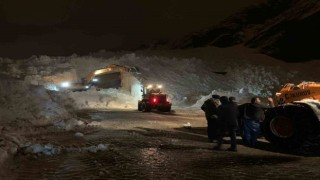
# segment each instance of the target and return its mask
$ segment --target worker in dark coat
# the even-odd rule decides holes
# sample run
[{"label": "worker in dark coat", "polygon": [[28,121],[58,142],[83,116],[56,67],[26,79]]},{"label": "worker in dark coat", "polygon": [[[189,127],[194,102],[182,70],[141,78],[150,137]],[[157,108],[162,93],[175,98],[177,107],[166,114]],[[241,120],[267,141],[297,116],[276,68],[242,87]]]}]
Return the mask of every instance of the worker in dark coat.
[{"label": "worker in dark coat", "polygon": [[255,146],[257,142],[257,139],[260,133],[260,123],[264,121],[265,115],[264,113],[265,109],[269,108],[274,107],[273,101],[272,98],[268,98],[268,105],[263,104],[259,98],[258,97],[254,97],[251,99],[251,103],[248,104],[244,106],[244,113],[243,118],[244,116],[243,127],[243,132],[244,132],[243,136],[243,140],[245,144],[251,147]]},{"label": "worker in dark coat", "polygon": [[232,96],[230,98],[229,96],[229,101],[234,108],[237,113],[237,117],[239,115],[238,110],[238,103],[236,102],[236,98]]},{"label": "worker in dark coat", "polygon": [[212,95],[212,98],[209,99],[205,101],[201,108],[205,113],[206,118],[207,122],[207,130],[208,138],[209,142],[213,142],[213,140],[215,140],[217,136],[217,129],[216,131],[218,124],[217,126],[218,120],[218,108],[221,104],[219,98],[221,97],[218,95]]},{"label": "worker in dark coat", "polygon": [[237,109],[234,105],[233,103],[229,102],[228,98],[225,96],[220,97],[221,105],[219,108],[219,112],[220,130],[220,134],[217,146],[213,149],[220,149],[223,142],[223,136],[226,130],[228,132],[228,136],[229,134],[231,140],[231,144],[230,148],[227,149],[230,151],[237,151],[236,133],[237,127],[238,129],[237,114]]}]

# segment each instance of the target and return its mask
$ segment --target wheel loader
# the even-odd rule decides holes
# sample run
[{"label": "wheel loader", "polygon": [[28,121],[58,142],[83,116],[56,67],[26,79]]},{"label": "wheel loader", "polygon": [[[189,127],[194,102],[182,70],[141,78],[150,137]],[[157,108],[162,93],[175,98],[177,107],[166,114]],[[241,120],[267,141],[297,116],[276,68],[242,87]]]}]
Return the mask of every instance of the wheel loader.
[{"label": "wheel loader", "polygon": [[[265,137],[269,142],[286,151],[304,150],[313,147],[320,148],[320,83],[314,82],[303,82],[297,85],[295,85],[290,83],[285,85],[280,91],[276,93],[275,100],[276,106],[267,110],[265,114],[265,119],[262,126],[262,130]],[[320,154],[320,149],[317,150]]]},{"label": "wheel loader", "polygon": [[148,87],[143,86],[141,92],[142,90],[142,100],[139,100],[138,103],[138,110],[144,112],[149,112],[153,109],[156,109],[160,111],[166,112],[170,112],[172,103],[169,102],[169,100],[168,95],[162,92],[162,85],[156,85],[158,86],[151,85],[146,86]]}]

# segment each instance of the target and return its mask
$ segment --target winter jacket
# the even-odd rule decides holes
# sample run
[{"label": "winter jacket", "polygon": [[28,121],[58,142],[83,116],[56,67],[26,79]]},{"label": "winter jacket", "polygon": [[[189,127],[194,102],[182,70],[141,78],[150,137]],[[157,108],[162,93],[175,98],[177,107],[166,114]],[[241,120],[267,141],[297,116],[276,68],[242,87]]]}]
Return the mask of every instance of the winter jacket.
[{"label": "winter jacket", "polygon": [[206,119],[208,120],[213,119],[217,119],[218,117],[218,107],[219,107],[221,103],[220,103],[219,99],[215,99],[211,98],[207,100],[206,100],[202,106],[201,105],[201,109],[205,112]]},{"label": "winter jacket", "polygon": [[222,125],[223,123],[225,128],[232,128],[236,129],[238,127],[237,114],[237,109],[233,103],[229,103],[229,102],[227,103],[223,103],[219,108],[219,118],[222,123]]},{"label": "winter jacket", "polygon": [[265,105],[261,103],[249,103],[251,104],[247,104],[244,108],[245,108],[244,113],[245,113],[244,116],[245,119],[250,119],[255,121],[260,122],[264,121],[265,117],[265,112],[264,114],[265,109],[272,107],[274,106],[272,105]]}]

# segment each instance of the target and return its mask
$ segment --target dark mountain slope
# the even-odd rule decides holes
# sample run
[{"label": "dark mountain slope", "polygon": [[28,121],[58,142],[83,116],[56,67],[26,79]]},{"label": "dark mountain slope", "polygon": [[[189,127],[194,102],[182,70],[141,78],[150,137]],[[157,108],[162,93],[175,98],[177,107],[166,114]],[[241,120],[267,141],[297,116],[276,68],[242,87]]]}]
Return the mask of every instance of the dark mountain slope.
[{"label": "dark mountain slope", "polygon": [[160,42],[155,47],[168,46],[173,49],[201,47],[208,46],[227,47],[239,44],[243,44],[248,47],[260,50],[261,52],[288,62],[295,62],[316,59],[320,59],[320,52],[317,45],[320,41],[320,0],[270,0],[265,3],[255,6],[249,7],[225,20],[219,24],[211,28],[195,33],[186,36],[180,39],[168,42]]}]

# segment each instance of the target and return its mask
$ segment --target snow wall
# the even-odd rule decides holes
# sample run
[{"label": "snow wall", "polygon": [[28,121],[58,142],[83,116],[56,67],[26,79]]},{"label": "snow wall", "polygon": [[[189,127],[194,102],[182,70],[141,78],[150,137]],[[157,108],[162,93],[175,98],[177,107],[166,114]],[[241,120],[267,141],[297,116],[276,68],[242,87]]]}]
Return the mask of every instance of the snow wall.
[{"label": "snow wall", "polygon": [[[249,55],[237,54],[238,51],[214,48],[206,49],[171,51],[155,51],[121,52],[114,53],[102,51],[85,56],[74,55],[66,57],[35,56],[22,60],[0,59],[0,63],[2,79],[0,83],[1,121],[8,121],[18,119],[22,117],[27,119],[48,121],[66,116],[74,116],[74,111],[79,109],[96,108],[108,108],[137,109],[137,102],[141,96],[141,84],[162,84],[171,101],[176,109],[183,108],[199,110],[202,103],[213,94],[235,96],[240,103],[247,102],[253,96],[269,97],[283,84],[287,82],[297,83],[304,80],[316,81],[308,71],[308,67],[312,66],[319,69],[319,61],[302,64],[287,64],[263,55]],[[55,86],[66,81],[78,81],[92,70],[104,67],[109,64],[117,64],[130,67],[134,66],[140,68],[140,74],[123,74],[122,89],[107,89],[99,91],[92,89],[82,92],[65,92],[55,91]]]}]

